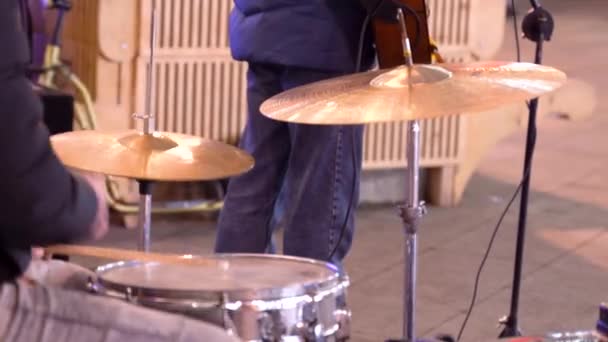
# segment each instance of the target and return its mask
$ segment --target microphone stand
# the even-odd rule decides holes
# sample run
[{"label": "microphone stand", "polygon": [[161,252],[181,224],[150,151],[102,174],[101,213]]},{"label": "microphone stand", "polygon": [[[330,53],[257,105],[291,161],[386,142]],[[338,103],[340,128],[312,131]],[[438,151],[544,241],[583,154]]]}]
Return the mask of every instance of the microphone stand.
[{"label": "microphone stand", "polygon": [[[532,162],[533,154],[536,141],[536,120],[538,105],[538,97],[529,102],[529,113],[526,144],[524,163],[519,217],[512,288],[511,305],[509,315],[501,319],[500,323],[505,326],[499,337],[506,338],[521,336],[518,324],[518,312],[524,248],[526,229],[527,213]],[[524,18],[522,25],[522,30],[526,38],[536,43],[536,48],[534,64],[542,64],[543,43],[550,40],[554,29],[554,23],[552,15],[545,9],[541,7],[537,0],[530,0],[532,8]]]}]

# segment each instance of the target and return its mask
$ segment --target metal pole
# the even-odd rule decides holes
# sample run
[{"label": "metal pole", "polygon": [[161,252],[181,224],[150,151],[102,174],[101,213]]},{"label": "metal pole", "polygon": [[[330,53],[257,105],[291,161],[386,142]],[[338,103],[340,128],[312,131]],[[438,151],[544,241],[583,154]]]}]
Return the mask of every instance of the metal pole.
[{"label": "metal pole", "polygon": [[[498,337],[505,338],[515,337],[521,335],[518,318],[519,304],[523,266],[526,233],[527,215],[534,149],[535,149],[537,128],[536,125],[538,105],[538,97],[530,101],[527,136],[524,160],[523,179],[521,191],[520,206],[518,225],[513,278],[510,313],[507,317],[501,319],[500,323],[504,324],[504,328]],[[550,40],[554,30],[554,21],[551,13],[542,7],[537,0],[531,0],[531,4],[533,8],[525,17],[522,23],[522,30],[526,38],[536,43],[536,47],[534,61],[535,64],[542,64],[544,42]]]},{"label": "metal pole", "polygon": [[139,211],[138,220],[140,236],[138,246],[140,251],[149,252],[150,248],[151,232],[151,220],[152,198],[151,191],[152,193],[152,182],[140,179],[139,184],[140,199],[139,204],[140,209]]},{"label": "metal pole", "polygon": [[[148,80],[146,88],[146,95],[145,112],[143,116],[143,133],[148,136],[156,131],[155,123],[155,117],[153,105],[153,93],[155,85],[154,71],[155,67],[155,56],[156,34],[157,23],[156,6],[156,0],[151,0],[150,46],[150,52],[148,70]],[[149,252],[150,248],[151,232],[151,220],[152,204],[151,181],[139,180],[139,190],[140,194],[138,223],[140,235],[139,244],[139,249],[145,252]]]},{"label": "metal pole", "polygon": [[153,105],[153,94],[155,83],[154,75],[155,63],[155,54],[157,18],[156,13],[156,0],[151,0],[151,12],[150,35],[150,53],[147,73],[148,77],[148,80],[146,88],[146,98],[144,118],[144,134],[152,134],[155,130],[155,117]]},{"label": "metal pole", "polygon": [[[416,288],[417,268],[417,233],[420,220],[424,213],[424,205],[420,202],[419,195],[419,187],[420,125],[418,120],[408,122],[407,137],[407,176],[408,194],[406,202],[401,213],[404,225],[405,255],[404,266],[404,320],[403,333],[405,341],[413,342],[416,341],[415,323]],[[411,98],[413,90],[412,78],[413,64],[412,53],[403,13],[400,8],[397,15],[401,25],[404,52],[407,68],[408,85],[407,96],[410,97],[408,104],[411,105]]]},{"label": "metal pole", "polygon": [[402,209],[402,216],[404,224],[405,242],[405,258],[404,262],[405,266],[404,283],[404,325],[403,329],[404,335],[406,341],[414,342],[416,338],[415,329],[416,280],[417,276],[417,233],[420,219],[423,215],[424,209],[419,200],[419,160],[420,138],[420,126],[418,121],[408,122],[408,144],[407,149],[408,177],[407,181],[408,185],[408,195],[406,204]]}]

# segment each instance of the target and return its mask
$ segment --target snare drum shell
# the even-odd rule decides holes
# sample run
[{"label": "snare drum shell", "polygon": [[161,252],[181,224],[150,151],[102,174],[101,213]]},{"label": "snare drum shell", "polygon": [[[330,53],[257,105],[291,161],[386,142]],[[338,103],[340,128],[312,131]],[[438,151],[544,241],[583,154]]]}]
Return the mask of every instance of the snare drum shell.
[{"label": "snare drum shell", "polygon": [[573,332],[567,332],[551,333],[541,336],[513,337],[515,338],[502,339],[499,341],[508,342],[608,342],[608,339],[603,337],[595,331],[575,331]]},{"label": "snare drum shell", "polygon": [[[347,277],[339,273],[333,265],[303,258],[256,254],[222,254],[206,258],[211,261],[207,266],[166,265],[133,261],[123,261],[102,266],[97,269],[97,278],[91,289],[98,294],[121,298],[140,305],[164,311],[181,314],[212,323],[234,331],[243,339],[249,341],[272,341],[309,334],[311,339],[326,336],[321,340],[335,340],[337,336],[347,336],[350,323],[350,312],[346,305],[346,290],[349,284]],[[205,275],[217,277],[206,282]]]}]

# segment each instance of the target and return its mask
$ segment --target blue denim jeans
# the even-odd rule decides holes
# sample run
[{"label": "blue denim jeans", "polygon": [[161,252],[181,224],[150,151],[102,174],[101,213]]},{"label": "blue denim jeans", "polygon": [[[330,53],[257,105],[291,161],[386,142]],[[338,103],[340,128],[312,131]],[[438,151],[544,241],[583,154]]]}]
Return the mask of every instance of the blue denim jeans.
[{"label": "blue denim jeans", "polygon": [[[331,262],[339,267],[350,248],[354,231],[354,210],[358,201],[363,132],[363,126],[302,125],[276,121],[263,116],[259,110],[260,105],[267,99],[288,89],[320,80],[340,76],[336,73],[308,69],[271,65],[250,63],[247,76],[248,118],[240,146],[255,158],[255,165],[251,171],[230,179],[223,209],[220,213],[215,251],[219,253],[261,253],[273,251],[271,236],[277,222],[282,222],[284,229],[284,254],[304,257]],[[335,248],[334,256],[329,260],[330,255]]]}]

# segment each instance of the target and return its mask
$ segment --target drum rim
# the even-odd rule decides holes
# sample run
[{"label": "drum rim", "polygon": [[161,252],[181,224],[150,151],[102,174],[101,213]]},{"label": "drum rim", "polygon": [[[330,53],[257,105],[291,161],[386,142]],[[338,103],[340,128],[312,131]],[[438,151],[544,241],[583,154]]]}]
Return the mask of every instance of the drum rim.
[{"label": "drum rim", "polygon": [[236,301],[277,300],[306,295],[314,295],[348,283],[348,276],[341,274],[336,266],[330,263],[301,257],[279,255],[244,253],[222,253],[208,256],[196,256],[192,258],[206,258],[216,260],[241,258],[274,259],[301,262],[322,267],[331,271],[331,275],[305,284],[297,283],[282,287],[274,287],[255,289],[211,290],[202,290],[157,289],[152,287],[127,285],[105,279],[103,275],[112,270],[142,264],[158,264],[160,263],[131,260],[115,262],[98,266],[95,271],[96,275],[95,287],[98,292],[117,292],[125,295],[129,294],[131,298],[143,301],[168,301],[172,300],[183,301],[199,301],[207,304],[230,303]]},{"label": "drum rim", "polygon": [[584,338],[598,336],[594,330],[574,330],[572,331],[556,332],[552,332],[541,334],[529,335],[510,338],[503,341],[507,342],[548,342],[569,341],[575,338]]}]

